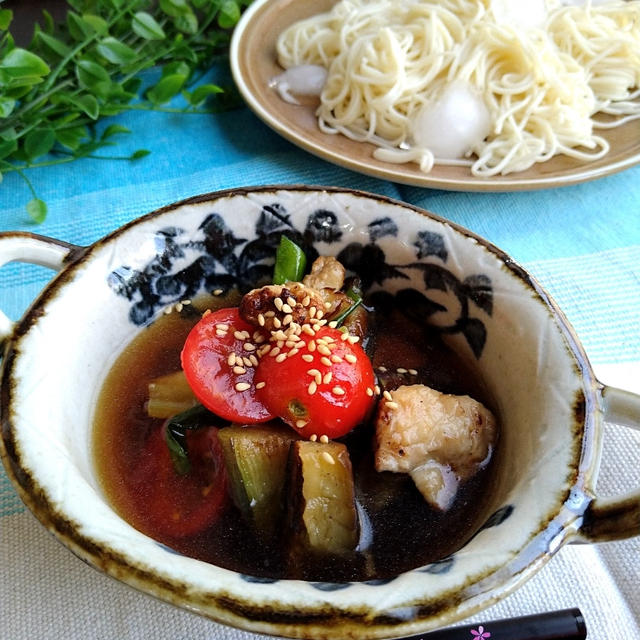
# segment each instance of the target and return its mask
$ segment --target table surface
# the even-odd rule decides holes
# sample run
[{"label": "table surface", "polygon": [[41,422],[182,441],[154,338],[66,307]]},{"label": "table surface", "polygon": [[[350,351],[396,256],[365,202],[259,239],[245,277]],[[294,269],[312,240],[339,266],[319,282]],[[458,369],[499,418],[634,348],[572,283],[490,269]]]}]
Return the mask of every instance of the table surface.
[{"label": "table surface", "polygon": [[[119,156],[146,147],[152,154],[136,162],[90,159],[28,171],[29,178],[50,209],[44,224],[34,225],[23,208],[31,194],[15,172],[5,175],[0,187],[0,230],[32,231],[84,246],[140,215],[183,198],[230,187],[269,184],[301,184],[346,186],[391,196],[430,210],[487,238],[531,272],[561,306],[583,343],[600,382],[640,392],[640,166],[585,184],[549,190],[506,193],[463,193],[411,187],[356,174],[309,155],[273,133],[245,107],[222,114],[191,115],[155,112],[131,112],[112,119],[132,130],[117,147]],[[131,590],[86,566],[43,530],[19,500],[4,473],[0,469],[0,636],[9,640],[46,639],[224,639],[251,640],[252,634],[224,627]],[[512,595],[474,619],[481,621],[577,606],[584,612],[591,640],[613,640],[640,637],[640,545],[639,538],[597,545],[570,545],[562,549],[543,570]],[[598,488],[602,495],[617,494],[640,485],[640,433],[611,424],[605,431],[605,448]],[[16,321],[52,275],[46,268],[14,263],[0,269],[0,309]]]}]

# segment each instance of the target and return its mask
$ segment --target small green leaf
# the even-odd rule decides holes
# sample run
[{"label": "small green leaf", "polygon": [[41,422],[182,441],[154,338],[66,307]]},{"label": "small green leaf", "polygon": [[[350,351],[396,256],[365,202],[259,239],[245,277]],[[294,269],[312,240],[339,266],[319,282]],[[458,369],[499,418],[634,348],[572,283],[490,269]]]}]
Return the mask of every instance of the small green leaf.
[{"label": "small green leaf", "polygon": [[192,35],[196,33],[198,29],[198,21],[196,15],[192,12],[188,12],[175,17],[174,22],[176,29],[184,33]]},{"label": "small green leaf", "polygon": [[72,50],[63,42],[61,40],[41,31],[39,31],[37,35],[37,39],[41,41],[46,47],[61,57],[66,57]]},{"label": "small green leaf", "polygon": [[75,127],[71,127],[67,129],[60,129],[56,131],[56,138],[58,142],[72,151],[76,151],[81,145],[83,140],[88,137],[88,130],[83,126],[79,126]]},{"label": "small green leaf", "polygon": [[130,159],[132,160],[136,160],[147,156],[151,153],[150,150],[146,149],[137,149],[132,155],[131,153]]},{"label": "small green leaf", "polygon": [[84,94],[77,96],[66,96],[65,100],[82,110],[87,116],[94,120],[98,118],[100,110],[98,102],[94,96],[90,94]]},{"label": "small green leaf", "polygon": [[166,36],[164,31],[160,25],[153,16],[146,12],[139,11],[134,16],[131,25],[133,31],[139,36],[147,40],[160,40],[165,39]]},{"label": "small green leaf", "polygon": [[241,15],[240,8],[235,0],[224,0],[219,10],[218,17],[218,23],[221,28],[231,28],[236,25]]},{"label": "small green leaf", "polygon": [[122,134],[126,134],[131,133],[131,130],[124,126],[116,124],[112,124],[107,127],[103,132],[101,136],[101,140],[105,140],[115,135]]},{"label": "small green leaf", "polygon": [[50,68],[43,59],[27,50],[22,48],[17,47],[8,52],[4,58],[0,63],[0,69],[3,69],[10,77],[15,78],[29,76],[37,78],[46,75],[50,72]]},{"label": "small green leaf", "polygon": [[14,153],[18,148],[18,144],[16,139],[9,140],[0,140],[0,159],[4,159]]},{"label": "small green leaf", "polygon": [[37,129],[34,129],[27,134],[24,143],[24,149],[25,153],[29,159],[35,159],[49,152],[55,143],[56,138],[54,130],[49,128],[46,129],[41,128]]},{"label": "small green leaf", "polygon": [[106,21],[101,17],[97,15],[91,14],[83,14],[82,19],[84,23],[89,25],[94,32],[98,34],[104,34],[108,32],[108,25]]},{"label": "small green leaf", "polygon": [[185,92],[185,97],[192,106],[199,106],[211,95],[223,93],[223,89],[216,85],[212,84],[205,84],[199,86],[191,92]]},{"label": "small green leaf", "polygon": [[91,24],[83,19],[81,16],[71,11],[67,11],[66,22],[68,30],[73,39],[79,42],[94,34],[94,30]]},{"label": "small green leaf", "polygon": [[7,30],[9,27],[13,18],[13,12],[8,9],[0,9],[0,29]]},{"label": "small green leaf", "polygon": [[162,104],[167,102],[179,92],[187,79],[183,74],[173,74],[163,78],[153,87],[147,92],[147,97],[153,104]]},{"label": "small green leaf", "polygon": [[47,214],[47,207],[45,202],[38,198],[33,198],[27,203],[26,208],[27,212],[32,219],[38,224],[42,223],[45,219]]},{"label": "small green leaf", "polygon": [[191,74],[191,67],[181,60],[170,62],[164,65],[162,69],[162,76],[165,77],[169,75],[176,74],[181,74],[188,78]]},{"label": "small green leaf", "polygon": [[137,54],[132,48],[126,45],[115,38],[111,37],[106,37],[99,42],[96,47],[97,51],[106,59],[113,64],[119,64],[126,65],[136,60]]},{"label": "small green leaf", "polygon": [[15,108],[16,102],[14,99],[0,96],[0,118],[5,118],[9,116]]},{"label": "small green leaf", "polygon": [[76,75],[81,86],[87,89],[101,98],[107,98],[111,90],[111,80],[109,75],[103,67],[92,61],[84,59],[76,62]]},{"label": "small green leaf", "polygon": [[44,27],[44,31],[48,34],[53,34],[55,30],[55,23],[52,16],[46,9],[42,9],[42,14],[45,22]]},{"label": "small green leaf", "polygon": [[190,8],[187,4],[185,0],[160,0],[160,7],[165,14],[171,17],[175,17],[191,12]]}]

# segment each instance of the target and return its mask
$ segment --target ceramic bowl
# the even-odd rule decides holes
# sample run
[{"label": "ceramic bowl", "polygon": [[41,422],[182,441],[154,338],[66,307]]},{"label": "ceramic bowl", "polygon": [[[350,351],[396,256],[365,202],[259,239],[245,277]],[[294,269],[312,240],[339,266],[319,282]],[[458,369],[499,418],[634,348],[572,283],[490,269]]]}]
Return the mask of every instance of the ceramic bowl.
[{"label": "ceramic bowl", "polygon": [[[79,247],[26,233],[0,233],[0,264],[12,260],[40,263],[61,271],[14,327],[3,315],[0,321],[4,342],[1,387],[2,436],[0,448],[5,469],[20,496],[45,527],[75,554],[102,571],[149,594],[224,623],[252,631],[301,638],[386,638],[426,631],[466,617],[504,597],[540,569],[563,544],[571,540],[598,541],[640,534],[640,492],[605,500],[594,495],[604,420],[639,427],[640,398],[598,383],[581,346],[561,311],[534,279],[504,253],[476,235],[430,213],[384,197],[344,189],[295,186],[265,186],[208,194],[157,210],[121,228],[89,247]],[[179,555],[133,528],[116,514],[102,493],[91,459],[93,409],[105,375],[124,346],[168,305],[203,291],[228,286],[231,281],[247,286],[256,273],[271,268],[274,240],[284,231],[298,234],[323,254],[340,255],[370,290],[382,288],[393,293],[414,289],[431,324],[478,369],[495,403],[502,429],[496,485],[482,525],[461,549],[447,557],[384,581],[341,583],[257,579]]]}]

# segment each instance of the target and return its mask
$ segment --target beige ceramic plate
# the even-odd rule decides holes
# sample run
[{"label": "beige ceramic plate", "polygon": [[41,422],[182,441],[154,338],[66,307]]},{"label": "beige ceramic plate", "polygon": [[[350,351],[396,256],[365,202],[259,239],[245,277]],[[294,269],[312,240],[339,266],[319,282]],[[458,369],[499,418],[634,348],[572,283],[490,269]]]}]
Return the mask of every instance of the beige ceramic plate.
[{"label": "beige ceramic plate", "polygon": [[231,63],[235,81],[251,109],[268,125],[281,135],[300,147],[328,161],[353,170],[380,178],[417,186],[466,191],[505,191],[535,189],[569,185],[594,179],[622,170],[640,162],[640,123],[636,120],[601,134],[610,142],[611,150],[603,159],[582,164],[570,158],[560,156],[525,171],[510,175],[481,178],[471,175],[467,167],[437,166],[428,174],[421,172],[416,164],[397,165],[376,160],[373,156],[374,145],[352,141],[343,136],[326,134],[318,129],[314,115],[315,99],[301,105],[292,105],[283,101],[269,85],[269,80],[283,71],[276,61],[275,43],[280,32],[295,21],[329,9],[337,0],[256,0],[245,13],[235,31],[231,47]]}]

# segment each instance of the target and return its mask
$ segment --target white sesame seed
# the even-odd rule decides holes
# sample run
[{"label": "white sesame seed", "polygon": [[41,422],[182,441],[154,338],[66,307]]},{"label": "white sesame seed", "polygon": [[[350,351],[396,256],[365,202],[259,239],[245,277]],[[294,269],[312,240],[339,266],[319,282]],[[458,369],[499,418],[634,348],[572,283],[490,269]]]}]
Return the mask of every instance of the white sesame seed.
[{"label": "white sesame seed", "polygon": [[250,358],[242,356],[242,361],[245,366],[246,367],[251,368],[253,365],[251,360],[250,359]]},{"label": "white sesame seed", "polygon": [[295,307],[297,303],[297,302],[294,297],[289,296],[287,299],[287,305],[288,303],[291,307]]},{"label": "white sesame seed", "polygon": [[246,343],[243,343],[243,349],[250,352],[255,350],[256,348],[257,347],[253,344],[248,342],[244,342]]},{"label": "white sesame seed", "polygon": [[322,451],[322,455],[325,461],[330,464],[335,464],[335,460],[334,460],[333,456],[326,451]]},{"label": "white sesame seed", "polygon": [[295,426],[298,428],[302,428],[308,423],[304,420],[300,419],[295,422]]},{"label": "white sesame seed", "polygon": [[235,330],[233,336],[238,340],[242,340],[246,339],[244,333],[244,331],[241,331]]},{"label": "white sesame seed", "polygon": [[233,369],[233,373],[240,375],[246,373],[246,369],[244,367],[238,366],[234,366]]},{"label": "white sesame seed", "polygon": [[334,386],[332,389],[332,393],[336,395],[344,395],[345,393],[344,389],[338,386]]},{"label": "white sesame seed", "polygon": [[332,364],[331,360],[328,357],[324,356],[322,356],[320,362],[326,366],[330,367]]},{"label": "white sesame seed", "polygon": [[330,321],[328,324],[329,327],[332,328],[336,328],[338,324],[338,322],[336,321]]},{"label": "white sesame seed", "polygon": [[330,371],[326,373],[323,378],[322,381],[324,384],[327,384],[331,381],[332,377],[332,372]]},{"label": "white sesame seed", "polygon": [[386,400],[391,401],[393,400],[391,393],[387,390],[384,390],[383,395],[383,396]]},{"label": "white sesame seed", "polygon": [[320,436],[319,441],[324,444],[325,444],[329,442],[329,439],[327,435],[325,434],[324,434]]},{"label": "white sesame seed", "polygon": [[265,326],[265,318],[263,314],[259,312],[258,317],[258,324],[261,326]]},{"label": "white sesame seed", "polygon": [[304,354],[301,356],[304,361],[309,363],[312,362],[313,362],[314,358],[311,354]]},{"label": "white sesame seed", "polygon": [[340,337],[341,341],[344,341],[348,340],[349,337],[349,333],[345,331],[343,331]]},{"label": "white sesame seed", "polygon": [[287,357],[287,353],[281,353],[276,356],[276,362],[278,362],[279,363],[284,361]]},{"label": "white sesame seed", "polygon": [[183,305],[181,302],[177,302],[179,303],[176,303],[175,308],[176,312],[181,312],[183,309]]},{"label": "white sesame seed", "polygon": [[288,352],[287,357],[292,357],[299,353],[299,349],[297,348],[293,348]]},{"label": "white sesame seed", "polygon": [[317,369],[313,368],[306,371],[307,374],[314,377],[319,374],[322,373]]},{"label": "white sesame seed", "polygon": [[336,363],[342,363],[343,361],[343,359],[339,356],[335,354],[332,354],[330,358],[331,362]]},{"label": "white sesame seed", "polygon": [[378,371],[383,372],[381,373],[387,372],[387,368],[383,366],[379,366],[381,367],[378,367]]},{"label": "white sesame seed", "polygon": [[173,308],[172,306],[168,306],[164,309],[163,313],[166,315],[172,314]]},{"label": "white sesame seed", "polygon": [[254,367],[257,367],[259,363],[257,358],[255,355],[251,354],[249,357],[249,359],[251,363]]},{"label": "white sesame seed", "polygon": [[332,344],[336,342],[334,338],[331,336],[326,335],[326,336],[323,337],[324,340],[328,345],[331,349],[334,345]]},{"label": "white sesame seed", "polygon": [[280,330],[273,333],[273,337],[277,340],[287,340],[288,338],[287,334],[284,331]]},{"label": "white sesame seed", "polygon": [[265,344],[259,349],[257,353],[261,357],[265,355],[271,350],[272,346],[269,344]]},{"label": "white sesame seed", "polygon": [[225,331],[217,329],[216,331],[216,335],[220,337],[223,337],[227,335],[227,331]]},{"label": "white sesame seed", "polygon": [[275,316],[275,312],[273,310],[269,310],[264,314],[266,319],[267,317],[271,318]]},{"label": "white sesame seed", "polygon": [[235,364],[236,360],[236,354],[233,352],[231,352],[228,357],[227,359],[227,363],[229,366],[233,366]]},{"label": "white sesame seed", "polygon": [[222,294],[223,293],[223,289],[216,289],[213,291],[213,295],[218,296]]},{"label": "white sesame seed", "polygon": [[316,434],[312,434],[309,438],[309,440],[313,442],[317,441],[318,438]]},{"label": "white sesame seed", "polygon": [[240,392],[248,390],[251,386],[251,384],[249,383],[244,382],[240,382],[235,385],[235,389]]},{"label": "white sesame seed", "polygon": [[371,397],[374,395],[374,390],[369,387],[367,387],[366,390],[367,395]]},{"label": "white sesame seed", "polygon": [[385,404],[385,406],[391,409],[398,408],[398,403],[393,401],[387,401]]},{"label": "white sesame seed", "polygon": [[312,381],[308,386],[307,390],[309,394],[309,395],[313,395],[317,390],[317,383],[314,381]]},{"label": "white sesame seed", "polygon": [[413,369],[408,369],[408,372],[412,375],[417,375],[418,373],[418,371],[417,370],[412,368]]},{"label": "white sesame seed", "polygon": [[262,381],[260,382],[259,382],[255,385],[256,387],[256,389],[261,389],[265,387],[266,386],[266,382]]},{"label": "white sesame seed", "polygon": [[229,325],[225,323],[218,323],[214,326],[216,326],[216,328],[224,331],[228,331],[229,327]]},{"label": "white sesame seed", "polygon": [[211,314],[212,313],[211,309],[206,309],[202,314],[202,318],[203,318]]},{"label": "white sesame seed", "polygon": [[331,306],[332,306],[330,302],[325,302],[324,305],[325,309],[329,310],[330,308],[331,310]]},{"label": "white sesame seed", "polygon": [[351,354],[346,354],[345,357],[346,361],[353,364],[357,362],[357,358],[355,355]]},{"label": "white sesame seed", "polygon": [[315,332],[313,328],[307,323],[306,323],[302,325],[301,330],[308,335],[314,336]]},{"label": "white sesame seed", "polygon": [[325,344],[318,341],[318,344],[317,349],[320,354],[328,356],[331,355],[331,351],[329,349]]},{"label": "white sesame seed", "polygon": [[403,368],[397,368],[396,371],[399,374],[406,374],[408,372],[407,369]]},{"label": "white sesame seed", "polygon": [[286,303],[282,305],[281,309],[284,313],[289,314],[291,314],[293,311],[292,307],[288,304]]},{"label": "white sesame seed", "polygon": [[281,350],[280,347],[276,346],[277,347],[272,348],[269,354],[272,357],[277,357]]},{"label": "white sesame seed", "polygon": [[191,304],[191,299],[185,299],[181,301],[182,304],[186,306]]},{"label": "white sesame seed", "polygon": [[316,344],[314,340],[310,340],[307,345],[307,347],[310,352],[314,352],[316,349]]},{"label": "white sesame seed", "polygon": [[309,305],[310,301],[310,296],[308,295],[306,295],[303,299],[301,304],[305,307],[306,307]]},{"label": "white sesame seed", "polygon": [[282,299],[278,298],[275,298],[274,300],[274,304],[278,311],[281,311],[284,303],[283,303]]},{"label": "white sesame seed", "polygon": [[379,385],[375,385],[374,390],[374,391],[376,395],[380,395],[381,391]]},{"label": "white sesame seed", "polygon": [[314,318],[317,310],[315,306],[311,306],[309,309],[309,314],[310,318]]},{"label": "white sesame seed", "polygon": [[282,325],[282,323],[280,319],[276,317],[274,317],[273,321],[273,325],[276,329],[280,329]]},{"label": "white sesame seed", "polygon": [[358,342],[360,338],[358,338],[360,337],[355,335],[351,335],[346,339],[352,344],[354,344]]}]

